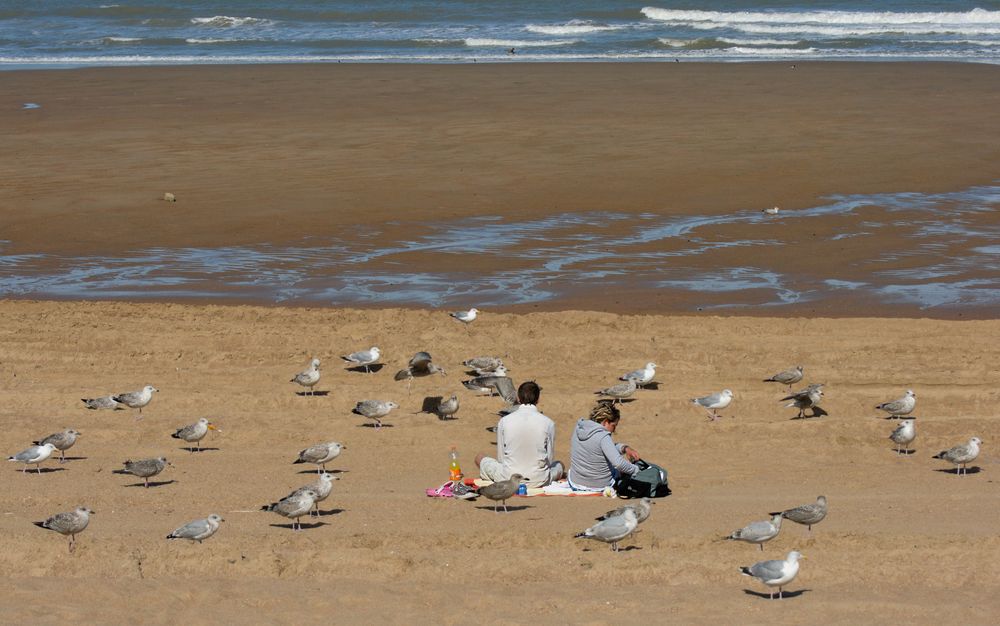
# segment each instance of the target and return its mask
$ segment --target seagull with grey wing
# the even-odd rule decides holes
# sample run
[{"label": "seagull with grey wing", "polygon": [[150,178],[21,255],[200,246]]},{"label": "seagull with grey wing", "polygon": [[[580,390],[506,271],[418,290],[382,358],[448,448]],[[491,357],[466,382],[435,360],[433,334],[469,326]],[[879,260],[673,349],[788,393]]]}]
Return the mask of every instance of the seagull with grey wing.
[{"label": "seagull with grey wing", "polygon": [[500,368],[505,366],[501,358],[492,356],[480,356],[469,359],[462,362],[463,366],[475,371],[477,375],[482,376],[494,373]]},{"label": "seagull with grey wing", "polygon": [[777,515],[802,525],[807,525],[807,530],[811,532],[811,526],[819,523],[826,517],[828,510],[827,497],[820,495],[815,503],[806,504],[782,511],[768,513],[773,516]]},{"label": "seagull with grey wing", "polygon": [[135,461],[127,460],[123,463],[124,468],[120,470],[114,470],[113,473],[124,474],[130,474],[138,477],[143,478],[145,487],[149,489],[149,478],[158,475],[168,466],[173,465],[164,457],[159,457]]},{"label": "seagull with grey wing", "polygon": [[485,393],[491,396],[499,392],[497,386],[501,379],[505,379],[510,380],[505,367],[501,366],[495,372],[485,375],[478,376],[462,382],[463,386],[470,390],[480,393]]},{"label": "seagull with grey wing", "polygon": [[50,443],[60,452],[60,463],[64,463],[66,459],[65,456],[65,451],[72,447],[76,442],[81,433],[73,429],[67,429],[53,434],[52,434],[38,441],[32,442],[36,445],[44,445]]},{"label": "seagull with grey wing", "polygon": [[210,422],[207,418],[200,418],[197,422],[178,429],[170,437],[182,440],[190,444],[197,444],[197,448],[188,448],[190,452],[201,451],[200,444],[201,440],[206,436],[209,430],[217,430],[216,426]]},{"label": "seagull with grey wing", "polygon": [[611,551],[619,552],[618,543],[626,538],[636,531],[639,523],[634,509],[626,508],[622,514],[609,517],[601,521],[575,536],[575,538],[584,538],[596,540],[611,544]]},{"label": "seagull with grey wing", "polygon": [[958,445],[934,455],[932,458],[944,460],[956,465],[956,475],[968,474],[967,464],[973,462],[979,455],[982,442],[978,437],[972,437],[967,443]]},{"label": "seagull with grey wing", "polygon": [[786,385],[791,389],[791,386],[801,381],[804,374],[803,366],[798,365],[796,366],[782,371],[763,381],[764,382],[775,382]]},{"label": "seagull with grey wing", "polygon": [[905,454],[909,454],[909,445],[915,440],[916,434],[915,426],[913,420],[908,419],[902,421],[898,427],[893,430],[888,438],[896,444],[895,452],[899,455],[904,453],[900,446],[905,446]]},{"label": "seagull with grey wing", "polygon": [[409,362],[407,367],[401,370],[395,374],[394,379],[398,381],[406,380],[408,391],[412,381],[416,377],[423,377],[432,375],[438,373],[443,376],[447,374],[443,368],[433,363],[431,355],[425,351],[420,351],[415,354]]},{"label": "seagull with grey wing", "polygon": [[305,491],[291,495],[279,501],[262,506],[260,510],[274,512],[286,518],[293,520],[292,531],[300,531],[301,527],[300,518],[308,514],[314,506],[318,494],[314,491],[310,489],[306,489]]},{"label": "seagull with grey wing", "polygon": [[87,409],[94,410],[121,410],[124,408],[114,399],[114,395],[94,398],[85,398],[81,399]]},{"label": "seagull with grey wing", "polygon": [[877,405],[875,408],[889,413],[889,420],[910,414],[914,410],[916,402],[916,394],[911,390],[907,390],[904,396],[895,400]]},{"label": "seagull with grey wing", "polygon": [[753,522],[742,528],[734,531],[723,539],[742,541],[758,545],[763,552],[763,543],[769,541],[778,535],[781,529],[782,513],[774,513],[770,521],[761,521]]},{"label": "seagull with grey wing", "polygon": [[626,381],[633,380],[637,387],[643,387],[653,381],[657,365],[653,361],[646,364],[644,368],[632,371],[625,374],[620,377],[619,380]]},{"label": "seagull with grey wing", "polygon": [[482,496],[494,502],[495,513],[498,513],[498,509],[497,502],[503,502],[504,513],[507,513],[506,500],[514,496],[517,492],[519,486],[524,477],[520,474],[513,474],[510,478],[504,481],[499,481],[483,486],[478,489],[478,493]]},{"label": "seagull with grey wing", "polygon": [[[799,570],[799,559],[804,558],[798,551],[790,551],[784,560],[771,560],[759,562],[749,567],[739,567],[743,575],[752,577],[757,579],[770,588],[777,587],[779,591],[779,599],[782,599],[782,588],[794,580]],[[773,588],[770,592],[770,599],[774,600]]]},{"label": "seagull with grey wing", "polygon": [[786,408],[795,407],[799,412],[796,419],[805,418],[805,409],[812,409],[812,417],[816,417],[820,415],[821,411],[818,406],[824,395],[822,389],[824,384],[811,384],[806,388],[782,398],[779,402],[792,401],[784,407]]},{"label": "seagull with grey wing", "polygon": [[141,417],[142,409],[150,403],[152,398],[152,394],[159,391],[159,390],[151,385],[146,385],[141,390],[114,395],[112,398],[116,403],[122,404],[130,408],[138,409],[139,413],[138,419]]},{"label": "seagull with grey wing", "polygon": [[595,519],[599,521],[609,519],[613,517],[624,515],[626,510],[631,510],[635,514],[638,524],[643,523],[650,516],[653,504],[656,502],[649,497],[644,497],[633,503],[628,504],[610,511]]},{"label": "seagull with grey wing", "polygon": [[314,387],[319,381],[321,376],[320,369],[320,359],[314,357],[307,368],[293,377],[289,382],[293,382],[308,389],[309,395],[314,395]]},{"label": "seagull with grey wing", "polygon": [[381,350],[377,347],[373,345],[370,349],[356,352],[346,355],[340,357],[345,361],[354,365],[352,367],[364,367],[366,372],[370,374],[370,366],[376,363],[381,357]]},{"label": "seagull with grey wing", "polygon": [[709,414],[709,419],[713,421],[718,419],[718,410],[725,409],[730,405],[733,398],[732,390],[725,389],[720,392],[697,398],[691,399],[691,403],[697,406],[704,408]]},{"label": "seagull with grey wing", "polygon": [[312,483],[299,488],[288,495],[285,499],[301,495],[310,490],[316,494],[314,501],[314,510],[312,514],[318,517],[320,514],[319,503],[327,499],[332,491],[334,481],[340,478],[328,473],[322,473],[317,480]]},{"label": "seagull with grey wing", "polygon": [[56,446],[50,442],[39,445],[34,445],[14,455],[8,457],[8,461],[23,463],[24,467],[21,473],[26,473],[29,464],[35,464],[37,472],[41,475],[40,464],[51,457],[52,453],[56,450]]},{"label": "seagull with grey wing", "polygon": [[382,425],[381,419],[386,416],[393,410],[399,407],[397,403],[390,401],[369,399],[358,402],[352,412],[353,413],[374,420],[376,429],[380,429]]},{"label": "seagull with grey wing", "polygon": [[471,308],[467,311],[461,311],[449,313],[450,317],[462,323],[468,332],[469,325],[476,320],[480,311],[475,308]]},{"label": "seagull with grey wing", "polygon": [[224,520],[219,514],[210,514],[207,518],[196,520],[188,523],[175,530],[165,537],[167,539],[184,539],[200,543],[215,534]]},{"label": "seagull with grey wing", "polygon": [[325,464],[340,456],[342,450],[346,450],[346,446],[338,442],[333,441],[314,445],[300,451],[297,459],[292,464],[297,464],[308,463],[317,465],[317,473],[322,473],[326,471]]},{"label": "seagull with grey wing", "polygon": [[637,388],[636,380],[630,379],[599,391],[595,392],[596,395],[601,395],[613,398],[615,402],[619,403],[624,399],[629,397],[634,394]]},{"label": "seagull with grey wing", "polygon": [[69,553],[74,551],[76,542],[75,537],[88,527],[91,515],[96,513],[85,506],[79,506],[74,511],[58,513],[40,522],[33,522],[33,524],[41,528],[47,529],[69,537]]},{"label": "seagull with grey wing", "polygon": [[441,400],[437,405],[436,412],[439,418],[443,420],[448,419],[454,419],[454,416],[458,411],[460,407],[458,396],[453,394],[450,398]]}]

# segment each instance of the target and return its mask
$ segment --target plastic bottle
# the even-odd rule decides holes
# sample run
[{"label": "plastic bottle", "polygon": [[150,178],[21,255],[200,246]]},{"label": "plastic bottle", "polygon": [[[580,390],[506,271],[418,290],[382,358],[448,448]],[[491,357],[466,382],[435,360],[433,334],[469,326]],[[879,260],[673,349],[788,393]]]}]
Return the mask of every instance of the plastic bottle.
[{"label": "plastic bottle", "polygon": [[450,453],[450,479],[453,481],[460,481],[463,476],[458,459],[458,452],[456,447],[452,445]]}]

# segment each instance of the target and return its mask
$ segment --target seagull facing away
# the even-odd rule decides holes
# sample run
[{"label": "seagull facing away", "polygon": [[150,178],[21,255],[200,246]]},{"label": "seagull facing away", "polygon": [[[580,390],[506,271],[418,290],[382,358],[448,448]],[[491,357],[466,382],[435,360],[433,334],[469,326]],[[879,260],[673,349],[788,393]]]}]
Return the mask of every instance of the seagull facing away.
[{"label": "seagull facing away", "polygon": [[215,534],[224,520],[219,514],[211,514],[206,518],[193,521],[186,524],[167,535],[165,539],[184,539],[200,543]]},{"label": "seagull facing away", "polygon": [[905,453],[909,454],[909,446],[914,440],[916,436],[916,432],[913,420],[908,420],[901,421],[899,426],[892,431],[888,438],[896,444],[895,450],[898,455],[903,453],[900,446],[905,446]]},{"label": "seagull facing away", "polygon": [[875,408],[889,413],[889,420],[910,414],[914,410],[916,402],[916,394],[911,390],[907,390],[905,394],[900,398],[890,402],[879,404]]},{"label": "seagull facing away", "polygon": [[[740,567],[741,573],[759,580],[768,587],[778,587],[779,593],[779,599],[782,599],[782,588],[794,580],[799,570],[799,559],[804,558],[798,551],[790,551],[784,560],[771,560],[759,562],[749,567]],[[774,600],[773,589],[770,589],[770,599]]]},{"label": "seagull facing away", "polygon": [[618,543],[632,534],[638,526],[638,521],[635,510],[631,508],[625,508],[622,514],[609,517],[601,521],[575,536],[575,538],[582,538],[593,539],[611,544],[611,551],[619,552]]},{"label": "seagull facing away", "polygon": [[44,445],[51,442],[60,453],[60,463],[65,463],[65,451],[72,447],[81,433],[73,429],[66,429],[64,431],[52,434],[38,441],[32,442],[36,445]]},{"label": "seagull facing away", "polygon": [[138,409],[140,416],[143,408],[149,404],[152,398],[152,393],[160,391],[151,385],[146,385],[140,391],[129,392],[112,396],[112,398],[116,403],[123,404],[129,408]]},{"label": "seagull facing away", "polygon": [[290,381],[295,383],[308,389],[309,395],[314,395],[314,386],[320,381],[320,360],[314,357],[307,368],[303,371],[295,375]]},{"label": "seagull facing away", "polygon": [[88,398],[81,399],[87,409],[94,410],[121,410],[123,407],[117,402],[115,400],[113,395],[101,397],[86,399]]},{"label": "seagull facing away", "polygon": [[325,464],[340,456],[342,450],[346,450],[346,446],[338,442],[334,442],[320,443],[300,451],[297,460],[293,464],[309,463],[317,465],[317,473],[324,473],[326,470]]},{"label": "seagull facing away", "polygon": [[292,531],[301,531],[301,525],[299,518],[308,514],[313,507],[318,496],[316,492],[310,489],[305,490],[305,491],[291,495],[279,501],[262,506],[260,510],[275,512],[282,516],[293,520]]},{"label": "seagull facing away", "polygon": [[804,418],[806,409],[813,409],[813,417],[817,417],[820,413],[818,406],[824,394],[822,390],[823,384],[811,384],[806,388],[782,398],[780,402],[791,400],[789,404],[785,405],[785,408],[796,407],[799,412],[797,418]]},{"label": "seagull facing away", "polygon": [[127,460],[123,463],[125,469],[119,470],[115,470],[115,473],[128,474],[143,478],[145,487],[149,488],[149,478],[158,475],[168,466],[173,465],[164,457],[150,458],[137,461]]},{"label": "seagull facing away", "polygon": [[364,400],[357,403],[352,413],[366,417],[375,421],[375,428],[380,429],[382,425],[381,418],[385,417],[393,410],[400,407],[397,403],[391,401],[373,400]]},{"label": "seagull facing away", "polygon": [[[201,451],[200,442],[207,434],[209,430],[218,430],[207,418],[200,418],[197,422],[179,429],[170,436],[176,439],[180,439],[188,443],[197,443],[197,451]],[[188,448],[191,453],[195,452],[195,449]]]},{"label": "seagull facing away", "polygon": [[734,540],[757,544],[762,552],[763,550],[763,544],[777,536],[781,530],[782,513],[773,513],[771,521],[761,521],[753,522],[742,528],[734,531],[723,539]]},{"label": "seagull facing away", "polygon": [[72,553],[75,549],[75,536],[87,528],[91,517],[95,512],[84,506],[79,506],[74,511],[58,513],[41,522],[32,522],[38,527],[54,531],[70,538],[69,545],[69,552]]},{"label": "seagull facing away", "polygon": [[798,365],[796,366],[782,371],[763,381],[764,382],[776,382],[782,384],[788,385],[790,391],[792,385],[801,381],[804,374],[803,366]]},{"label": "seagull facing away", "polygon": [[657,365],[652,362],[648,362],[644,368],[627,373],[620,377],[619,380],[626,381],[633,380],[637,387],[643,387],[651,382],[654,378]]},{"label": "seagull facing away", "polygon": [[506,500],[515,495],[523,478],[522,474],[513,474],[510,478],[504,481],[499,481],[483,486],[478,489],[478,493],[490,500],[494,501],[494,508],[496,514],[499,511],[496,503],[502,501],[505,514],[507,513]]},{"label": "seagull facing away", "polygon": [[825,496],[820,495],[815,503],[807,504],[782,511],[768,513],[773,516],[777,515],[803,525],[807,525],[807,529],[811,532],[811,526],[817,524],[825,518],[828,510],[827,505],[827,500]]},{"label": "seagull facing away", "polygon": [[631,503],[610,511],[597,518],[597,521],[604,520],[623,515],[627,510],[631,510],[635,514],[638,524],[643,523],[650,516],[652,508],[651,508],[655,501],[648,497],[644,497],[634,503]]},{"label": "seagull facing away", "polygon": [[621,403],[622,400],[634,394],[637,388],[637,382],[633,378],[601,390],[594,393],[614,398],[614,402]]},{"label": "seagull facing away", "polygon": [[37,472],[41,475],[40,464],[49,458],[56,449],[55,445],[51,443],[47,443],[40,445],[34,445],[14,455],[8,457],[8,461],[24,463],[24,467],[21,473],[26,473],[29,464],[35,464]]},{"label": "seagull facing away", "polygon": [[932,458],[945,460],[961,468],[956,470],[956,474],[960,475],[968,473],[967,464],[973,462],[979,455],[982,442],[978,437],[973,437],[967,443],[958,445],[934,455]]},{"label": "seagull facing away", "polygon": [[709,419],[714,421],[718,419],[718,410],[727,408],[730,404],[733,398],[732,390],[725,389],[720,392],[697,398],[691,399],[691,403],[706,409],[709,413]]},{"label": "seagull facing away", "polygon": [[370,349],[356,352],[348,355],[340,356],[344,361],[351,363],[356,367],[364,367],[367,374],[370,373],[370,365],[375,364],[381,357],[381,350],[376,346],[372,346]]},{"label": "seagull facing away", "polygon": [[288,495],[286,499],[303,494],[310,489],[317,494],[314,503],[314,510],[312,514],[318,517],[320,514],[319,507],[319,503],[327,499],[332,491],[334,481],[340,478],[330,473],[321,473],[316,481],[305,486],[299,488]]}]

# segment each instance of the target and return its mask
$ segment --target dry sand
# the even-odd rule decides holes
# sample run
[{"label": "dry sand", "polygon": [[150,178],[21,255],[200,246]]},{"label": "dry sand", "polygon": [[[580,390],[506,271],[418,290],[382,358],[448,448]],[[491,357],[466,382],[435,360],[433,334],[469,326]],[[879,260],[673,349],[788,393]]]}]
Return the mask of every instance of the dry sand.
[{"label": "dry sand", "polygon": [[[530,623],[846,623],[898,622],[994,624],[999,613],[1000,537],[996,451],[1000,438],[998,321],[976,321],[630,316],[582,312],[483,315],[469,333],[440,311],[370,311],[105,303],[0,302],[0,449],[12,454],[32,439],[69,426],[84,433],[65,466],[49,461],[43,475],[24,475],[6,463],[0,485],[3,587],[2,622],[288,622],[320,619],[343,623]],[[668,468],[674,495],[659,501],[650,520],[622,554],[571,537],[616,502],[601,498],[530,498],[512,502],[522,509],[498,516],[485,504],[426,498],[422,491],[446,480],[449,445],[457,445],[466,471],[476,451],[490,451],[498,399],[476,398],[459,385],[461,360],[482,353],[504,354],[516,380],[537,379],[544,389],[541,408],[557,422],[557,456],[567,458],[571,427],[593,402],[592,392],[651,359],[660,364],[658,390],[642,391],[627,405],[616,437]],[[313,478],[291,462],[305,444],[337,438],[349,447],[330,467],[342,470],[319,527],[295,534],[259,507]],[[755,546],[719,541],[720,536],[773,510],[811,501],[821,493],[830,499],[830,516],[811,532],[790,523],[762,554]],[[826,382],[828,418],[796,421],[776,402],[785,389],[760,380],[796,362],[806,365],[807,382]],[[736,569],[796,548],[807,556],[790,598],[778,603],[758,597],[762,589]],[[871,408],[908,388],[918,392],[916,453],[906,459],[893,454],[887,435],[894,425]],[[138,422],[127,412],[87,412],[78,398],[137,388],[149,382],[161,390]],[[81,502],[98,512],[71,556],[63,538],[30,524]],[[146,490],[111,472],[126,458],[163,454],[176,464],[161,477],[173,483]],[[958,478],[931,455],[976,434],[986,442],[975,473]],[[416,380],[411,395],[391,374],[422,348],[450,370],[448,376]],[[165,541],[176,526],[213,511],[227,518],[219,533],[202,545]],[[223,428],[203,442],[214,450],[190,455],[169,433],[203,415]],[[336,355],[374,344],[384,348],[387,366],[375,375],[345,372]],[[403,405],[378,433],[349,411],[357,399],[390,398]],[[298,397],[288,379],[314,355],[324,359],[323,397]],[[727,386],[737,395],[722,421],[710,424],[686,399]],[[424,396],[454,393],[464,404],[455,422],[414,414]]]}]

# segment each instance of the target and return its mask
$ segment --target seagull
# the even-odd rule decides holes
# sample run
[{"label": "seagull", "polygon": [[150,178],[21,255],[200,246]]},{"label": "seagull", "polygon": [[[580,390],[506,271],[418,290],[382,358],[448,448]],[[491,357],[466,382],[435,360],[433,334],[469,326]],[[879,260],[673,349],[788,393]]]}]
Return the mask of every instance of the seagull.
[{"label": "seagull", "polygon": [[457,395],[452,395],[448,400],[442,400],[438,405],[436,411],[440,419],[452,419],[459,409],[459,401]]},{"label": "seagull", "polygon": [[293,520],[292,530],[297,531],[301,530],[301,524],[299,518],[308,514],[313,507],[318,496],[316,492],[310,489],[303,491],[303,492],[291,495],[277,502],[262,506],[261,510],[274,512],[285,517]]},{"label": "seagull", "polygon": [[314,395],[314,386],[320,381],[320,360],[314,357],[307,368],[303,371],[295,375],[290,381],[298,384],[309,389],[309,395]]},{"label": "seagull", "polygon": [[453,312],[448,315],[461,322],[466,326],[475,320],[478,316],[479,310],[475,308],[471,308],[467,311],[463,311]]},{"label": "seagull", "polygon": [[916,436],[914,421],[909,419],[901,421],[898,427],[893,430],[889,437],[896,445],[896,451],[897,455],[901,454],[900,446],[904,446],[907,453],[909,452],[909,446],[914,440]]},{"label": "seagull", "polygon": [[907,390],[904,396],[893,401],[880,404],[874,408],[889,413],[889,419],[897,418],[909,414],[915,409],[916,399],[915,393],[911,390]]},{"label": "seagull", "polygon": [[773,207],[767,208],[762,209],[762,213],[769,215],[778,215],[781,209],[777,206]]},{"label": "seagull", "polygon": [[149,487],[149,478],[157,475],[163,471],[167,466],[171,465],[164,456],[136,461],[126,460],[123,464],[125,469],[119,470],[115,470],[115,473],[128,474],[143,478],[145,487]]},{"label": "seagull", "polygon": [[46,443],[41,445],[34,445],[14,455],[8,457],[8,461],[24,463],[23,473],[26,473],[29,464],[35,464],[37,472],[41,475],[40,463],[48,459],[57,448],[53,443]]},{"label": "seagull", "polygon": [[431,355],[428,352],[422,351],[416,353],[411,359],[405,369],[401,370],[395,374],[394,379],[398,381],[407,380],[408,389],[414,377],[422,377],[431,375],[439,372],[442,376],[446,375],[445,370],[433,363]]},{"label": "seagull", "polygon": [[637,387],[643,387],[652,381],[655,375],[656,364],[652,362],[647,363],[643,369],[632,371],[620,377],[619,380],[626,381],[633,380]]},{"label": "seagull", "polygon": [[799,365],[778,373],[769,378],[764,380],[763,382],[776,382],[787,385],[788,385],[790,391],[792,385],[801,381],[804,373],[803,366]]},{"label": "seagull", "polygon": [[38,441],[32,442],[36,445],[44,445],[50,442],[61,454],[60,459],[60,463],[65,463],[65,451],[72,447],[76,442],[77,438],[82,434],[77,431],[72,429],[66,429],[64,431],[52,434]]},{"label": "seagull", "polygon": [[340,356],[344,361],[351,363],[356,367],[364,367],[367,374],[370,373],[370,365],[375,364],[381,357],[381,350],[377,347],[373,345],[370,349],[356,352],[347,355]]},{"label": "seagull", "polygon": [[80,506],[73,511],[60,513],[56,514],[41,522],[33,522],[33,524],[41,528],[52,530],[70,538],[69,547],[69,552],[72,553],[75,548],[75,536],[87,528],[90,518],[95,512],[84,506]]},{"label": "seagull", "polygon": [[116,402],[113,395],[101,397],[86,399],[88,398],[81,399],[87,409],[94,410],[108,409],[113,410],[119,410],[123,408]]},{"label": "seagull", "polygon": [[502,359],[492,356],[480,356],[463,361],[462,365],[475,371],[480,376],[490,374],[495,372],[500,368],[504,366]]},{"label": "seagull", "polygon": [[339,456],[346,446],[338,442],[328,442],[314,445],[306,449],[300,451],[297,460],[292,464],[309,463],[319,465],[323,469],[317,468],[317,473],[322,473],[326,471],[325,464],[331,461]]},{"label": "seagull", "polygon": [[761,521],[753,522],[742,528],[734,531],[723,539],[737,540],[759,545],[761,551],[763,551],[763,544],[777,536],[780,532],[782,517],[782,513],[772,513],[772,519],[769,521]]},{"label": "seagull", "polygon": [[597,518],[597,521],[604,520],[623,515],[629,509],[635,514],[638,525],[642,523],[651,515],[651,506],[656,503],[649,497],[639,499],[636,503],[631,503],[610,511]]},{"label": "seagull", "polygon": [[152,393],[160,391],[149,384],[138,391],[124,393],[112,396],[113,401],[125,405],[130,408],[138,409],[141,417],[142,408],[148,405],[152,398]]},{"label": "seagull", "polygon": [[500,387],[507,387],[507,381],[509,381],[510,390],[513,390],[513,382],[506,374],[506,369],[502,367],[495,373],[476,377],[462,382],[463,386],[472,391],[480,393],[486,393],[491,396],[497,394],[506,399],[505,390]]},{"label": "seagull", "polygon": [[803,525],[807,525],[807,529],[811,532],[811,526],[817,524],[825,518],[827,514],[827,497],[820,495],[815,503],[802,505],[797,507],[782,511],[768,513],[773,516],[777,515]]},{"label": "seagull", "polygon": [[523,478],[522,474],[513,474],[508,480],[495,482],[488,485],[483,486],[478,489],[478,493],[486,498],[495,502],[494,508],[496,514],[498,510],[496,502],[502,501],[505,513],[507,513],[506,500],[515,495]]},{"label": "seagull", "polygon": [[819,415],[818,405],[823,396],[822,388],[824,384],[811,384],[806,388],[785,397],[780,400],[780,402],[791,400],[789,404],[785,405],[785,408],[796,407],[799,412],[797,418],[805,418],[805,409],[812,408],[814,417]]},{"label": "seagull", "polygon": [[206,518],[193,521],[186,524],[167,535],[165,539],[185,539],[198,542],[199,543],[215,534],[224,520],[219,514],[211,514]]},{"label": "seagull", "polygon": [[[778,587],[780,600],[782,596],[782,588],[795,579],[799,569],[798,560],[804,558],[798,551],[790,551],[785,560],[771,560],[759,562],[749,567],[739,567],[743,575],[756,578],[769,587]],[[770,599],[773,599],[773,589],[770,593]]]},{"label": "seagull", "polygon": [[[207,434],[209,430],[218,430],[207,418],[201,418],[195,423],[184,427],[174,432],[171,437],[176,439],[180,439],[188,443],[197,443],[197,450],[200,451],[200,442]],[[189,451],[193,453],[195,450],[189,447]]]},{"label": "seagull", "polygon": [[578,538],[584,538],[593,539],[611,544],[611,551],[619,552],[618,543],[632,534],[636,529],[639,523],[634,509],[626,508],[622,514],[609,517],[601,521],[573,537]]},{"label": "seagull", "polygon": [[385,417],[394,409],[399,408],[398,404],[392,401],[372,400],[365,400],[357,403],[352,413],[366,417],[375,421],[375,428],[380,429],[382,425],[381,418]]},{"label": "seagull", "polygon": [[614,398],[614,401],[620,403],[622,399],[627,398],[633,394],[637,388],[637,382],[633,379],[629,379],[624,382],[612,386],[594,393],[598,395],[608,396]]},{"label": "seagull", "polygon": [[932,458],[945,460],[957,466],[961,465],[961,469],[956,471],[957,474],[968,474],[967,464],[975,460],[978,456],[980,452],[980,444],[983,442],[977,437],[973,437],[965,444],[958,445],[934,455]]},{"label": "seagull", "polygon": [[320,514],[319,509],[319,503],[327,499],[332,491],[333,485],[333,481],[340,479],[334,475],[327,473],[321,473],[316,481],[300,488],[289,494],[286,499],[303,494],[310,489],[317,494],[314,503],[314,513],[317,518]]},{"label": "seagull", "polygon": [[705,396],[691,399],[691,403],[695,405],[704,408],[709,411],[710,416],[710,420],[714,421],[718,419],[717,410],[728,408],[733,398],[732,390],[725,389],[720,392]]}]

